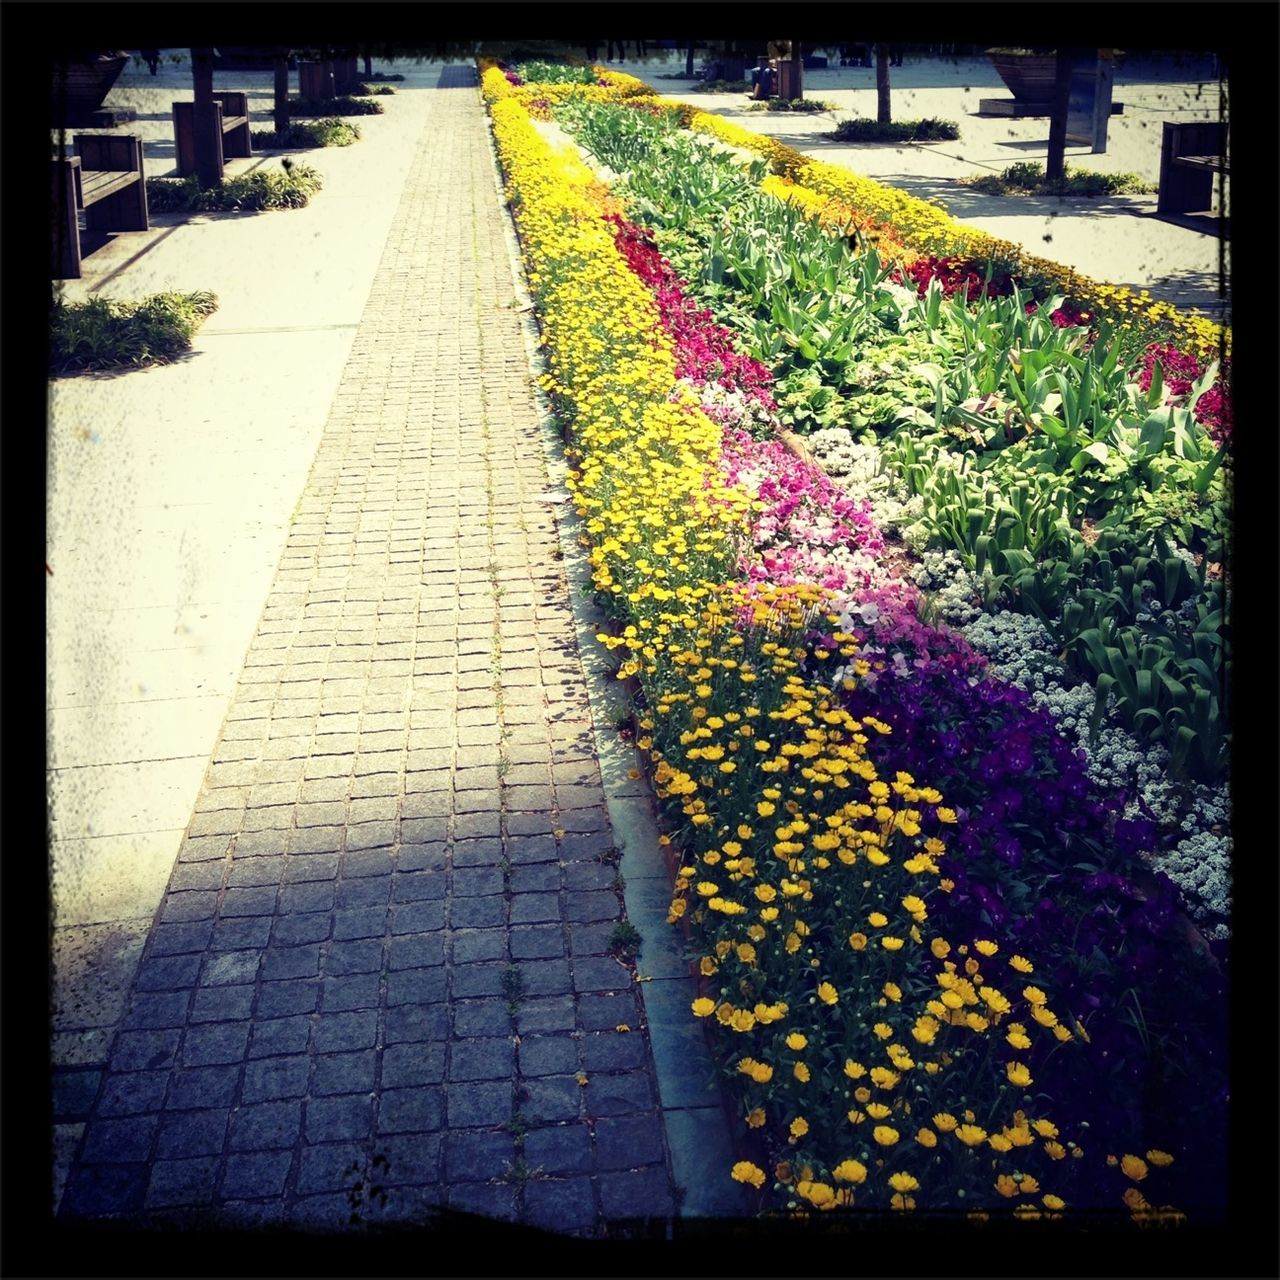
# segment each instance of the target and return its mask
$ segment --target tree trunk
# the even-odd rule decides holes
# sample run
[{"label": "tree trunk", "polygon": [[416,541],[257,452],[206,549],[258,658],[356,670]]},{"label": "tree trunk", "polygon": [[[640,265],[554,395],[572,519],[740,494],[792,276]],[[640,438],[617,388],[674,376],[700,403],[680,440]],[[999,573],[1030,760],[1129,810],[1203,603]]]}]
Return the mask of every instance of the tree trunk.
[{"label": "tree trunk", "polygon": [[791,77],[790,96],[791,100],[803,100],[803,62],[800,41],[791,41]]},{"label": "tree trunk", "polygon": [[202,188],[216,187],[222,179],[222,167],[219,161],[219,134],[213,97],[213,48],[191,48],[194,97],[193,123],[196,175]]},{"label": "tree trunk", "polygon": [[1046,180],[1059,181],[1065,177],[1065,152],[1071,76],[1074,50],[1059,48],[1056,53],[1055,82],[1046,165]]},{"label": "tree trunk", "polygon": [[364,71],[365,80],[371,79],[373,74],[372,59],[370,55],[366,53],[363,57]]},{"label": "tree trunk", "polygon": [[891,96],[890,53],[888,45],[881,43],[875,45],[877,102],[877,122],[887,124],[891,122]]},{"label": "tree trunk", "polygon": [[273,107],[274,127],[277,133],[284,133],[289,128],[290,118],[288,103],[289,90],[288,51],[276,52],[273,65],[274,73],[274,98]]},{"label": "tree trunk", "polygon": [[693,79],[695,72],[694,64],[695,54],[695,43],[691,41],[687,49],[685,69],[685,78]]}]

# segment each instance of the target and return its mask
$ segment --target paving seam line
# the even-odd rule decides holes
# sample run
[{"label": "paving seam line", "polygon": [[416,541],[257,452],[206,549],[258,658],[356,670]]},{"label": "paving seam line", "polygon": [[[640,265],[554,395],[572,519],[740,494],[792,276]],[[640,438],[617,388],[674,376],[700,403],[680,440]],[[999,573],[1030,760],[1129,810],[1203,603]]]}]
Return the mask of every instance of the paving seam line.
[{"label": "paving seam line", "polygon": [[[670,893],[668,872],[659,852],[656,800],[646,774],[643,754],[633,746],[624,746],[611,730],[610,715],[619,702],[606,681],[607,665],[591,641],[607,620],[587,597],[592,581],[578,537],[583,524],[571,502],[565,483],[569,468],[564,456],[564,437],[538,378],[546,372],[533,298],[528,290],[513,215],[505,193],[487,105],[483,105],[496,196],[499,202],[517,313],[529,366],[530,386],[541,434],[550,488],[548,495],[559,537],[590,708],[597,756],[622,767],[600,771],[610,821],[627,875],[623,895],[628,920],[635,924],[648,951],[672,949],[672,928],[639,898],[637,878],[661,882]],[[654,1059],[665,1129],[674,1121],[689,1134],[696,1128],[696,1143],[669,1141],[673,1177],[683,1194],[681,1207],[688,1216],[744,1216],[746,1203],[735,1183],[728,1183],[727,1171],[735,1158],[730,1140],[730,1109],[719,1081],[713,1079],[706,1096],[694,1102],[655,1054]],[[646,993],[650,980],[636,983],[646,1021],[652,1030],[654,997]],[[702,1027],[686,1018],[704,1050],[698,1065],[714,1070]],[[684,964],[675,982],[693,987],[689,966]],[[628,769],[640,776],[624,785],[619,778],[629,779]],[[687,1013],[687,1006],[677,1009],[676,1016]],[[641,959],[638,973],[647,967]]]}]

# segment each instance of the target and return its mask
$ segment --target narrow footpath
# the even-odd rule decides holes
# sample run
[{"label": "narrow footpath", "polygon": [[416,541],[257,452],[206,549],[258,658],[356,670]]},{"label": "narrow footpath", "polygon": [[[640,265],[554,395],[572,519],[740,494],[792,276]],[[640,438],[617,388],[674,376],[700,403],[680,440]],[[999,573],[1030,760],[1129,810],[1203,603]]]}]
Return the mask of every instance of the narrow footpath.
[{"label": "narrow footpath", "polygon": [[422,1221],[437,1204],[592,1235],[606,1222],[674,1212],[669,1151],[633,974],[608,953],[623,903],[548,483],[483,112],[471,67],[444,68],[330,415],[100,1082],[61,1202],[61,1215],[344,1228],[352,1185],[380,1182],[387,1198],[361,1207],[365,1221]]}]

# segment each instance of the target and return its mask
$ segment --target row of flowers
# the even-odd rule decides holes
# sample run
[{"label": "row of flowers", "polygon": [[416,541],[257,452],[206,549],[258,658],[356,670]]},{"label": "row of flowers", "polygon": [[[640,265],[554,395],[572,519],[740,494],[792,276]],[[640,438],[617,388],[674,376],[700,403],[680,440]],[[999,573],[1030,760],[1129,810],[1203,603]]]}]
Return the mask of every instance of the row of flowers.
[{"label": "row of flowers", "polygon": [[[619,675],[638,677],[644,703],[640,743],[649,752],[680,856],[673,915],[689,921],[708,991],[692,1011],[723,1026],[749,1129],[766,1140],[773,1171],[744,1160],[733,1176],[776,1191],[783,1203],[822,1208],[853,1202],[908,1211],[920,1204],[987,1208],[1014,1203],[1025,1217],[1118,1196],[1141,1217],[1152,1215],[1138,1184],[1170,1158],[1158,1147],[1112,1155],[1119,1184],[1107,1192],[1105,1151],[1059,1130],[1033,1081],[1056,1059],[1084,1051],[1091,1005],[1076,1006],[1053,969],[1041,975],[1037,958],[982,912],[952,911],[966,893],[947,862],[967,820],[906,768],[884,775],[873,752],[891,727],[877,712],[890,663],[868,694],[867,625],[896,594],[875,563],[881,544],[864,508],[835,506],[820,477],[712,416],[732,392],[742,413],[764,404],[765,380],[691,310],[579,162],[546,146],[500,75],[483,78],[544,336],[550,393],[571,438],[575,496],[589,537],[596,587],[618,620],[606,642],[624,653]],[[805,546],[837,548],[830,581],[808,586],[826,570],[797,554]],[[781,538],[793,557],[768,563],[768,544]],[[908,606],[896,626],[922,629]]]}]

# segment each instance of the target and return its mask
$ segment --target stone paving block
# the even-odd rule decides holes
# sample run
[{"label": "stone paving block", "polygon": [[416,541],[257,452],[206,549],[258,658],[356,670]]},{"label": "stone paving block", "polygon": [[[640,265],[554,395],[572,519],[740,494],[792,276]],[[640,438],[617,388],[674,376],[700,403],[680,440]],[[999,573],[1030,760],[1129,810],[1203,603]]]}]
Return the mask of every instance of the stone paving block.
[{"label": "stone paving block", "polygon": [[[476,1214],[486,1219],[514,1220],[517,1215],[514,1188],[505,1184],[492,1185],[488,1183],[468,1183],[448,1186],[448,1206],[461,1213]],[[450,1222],[450,1231],[458,1231],[460,1227]]]},{"label": "stone paving block", "polygon": [[603,1215],[610,1221],[621,1221],[629,1219],[670,1218],[675,1210],[666,1169],[658,1167],[626,1172],[604,1174],[597,1179]]},{"label": "stone paving block", "polygon": [[366,1155],[365,1146],[351,1142],[334,1142],[303,1147],[300,1153],[297,1177],[297,1189],[299,1193],[330,1191],[348,1188],[362,1176]]},{"label": "stone paving block", "polygon": [[385,978],[386,992],[385,1001],[388,1006],[411,1004],[428,1004],[442,1001],[446,998],[448,983],[448,974],[445,967],[438,967],[390,971]]},{"label": "stone paving block", "polygon": [[520,1087],[521,1110],[535,1121],[546,1123],[577,1119],[582,1113],[582,1095],[583,1087],[575,1076],[548,1076],[522,1080]]},{"label": "stone paving block", "polygon": [[536,996],[564,994],[572,989],[572,979],[568,961],[563,959],[547,959],[521,962],[520,968],[523,980],[523,989],[526,994]]},{"label": "stone paving block", "polygon": [[579,1016],[583,1028],[588,1031],[598,1031],[613,1030],[618,1024],[625,1024],[633,1028],[639,1026],[638,1009],[635,992],[631,990],[624,993],[608,994],[592,994],[580,996],[578,1004]]},{"label": "stone paving block", "polygon": [[104,1075],[101,1069],[88,1070],[56,1070],[52,1076],[53,1117],[56,1122],[64,1122],[86,1118],[92,1110]]},{"label": "stone paving block", "polygon": [[522,1077],[534,1077],[575,1072],[578,1065],[578,1047],[575,1041],[562,1035],[539,1035],[522,1037],[519,1049],[519,1069]]},{"label": "stone paving block", "polygon": [[[382,938],[387,931],[388,913],[384,906],[374,906],[332,912],[332,936],[335,943],[357,939]],[[331,946],[330,955],[335,950]]]},{"label": "stone paving block", "polygon": [[322,1007],[325,1013],[340,1011],[376,1008],[380,1001],[381,983],[381,973],[371,972],[347,976],[326,978],[323,982]]},{"label": "stone paving block", "polygon": [[244,1059],[251,1024],[247,1021],[190,1026],[184,1036],[181,1059],[184,1066],[204,1066],[233,1063]]},{"label": "stone paving block", "polygon": [[146,958],[139,967],[135,983],[136,991],[161,991],[186,990],[193,984],[200,967],[200,956],[191,954],[180,954],[167,956]]},{"label": "stone paving block", "polygon": [[587,1112],[593,1116],[608,1116],[647,1110],[655,1106],[657,1101],[652,1089],[649,1072],[640,1070],[612,1074],[600,1073],[590,1076],[586,1091]]},{"label": "stone paving block", "polygon": [[229,1109],[219,1108],[169,1113],[162,1119],[156,1142],[156,1155],[163,1160],[204,1155],[216,1155],[222,1152],[230,1115]]},{"label": "stone paving block", "polygon": [[371,1094],[348,1094],[337,1096],[311,1099],[306,1105],[305,1134],[309,1142],[349,1139],[360,1139],[371,1131],[373,1122],[374,1098]]},{"label": "stone paving block", "polygon": [[321,950],[319,945],[269,947],[263,956],[260,976],[265,982],[295,978],[309,978],[318,976]]},{"label": "stone paving block", "polygon": [[448,1078],[451,1082],[504,1079],[510,1077],[514,1071],[515,1057],[514,1045],[509,1037],[492,1036],[454,1040],[449,1055]]},{"label": "stone paving block", "polygon": [[160,924],[153,928],[149,944],[149,953],[154,956],[169,955],[187,952],[201,952],[208,946],[213,930],[213,920],[201,920],[193,922],[176,924]]},{"label": "stone paving block", "polygon": [[165,1074],[169,1081],[166,1105],[167,1109],[191,1110],[203,1107],[219,1107],[231,1105],[240,1077],[240,1064],[225,1064],[208,1067],[181,1068]]},{"label": "stone paving block", "polygon": [[279,890],[276,906],[277,914],[286,915],[296,913],[328,912],[334,909],[336,886],[330,880],[299,884],[287,885]]},{"label": "stone paving block", "polygon": [[562,917],[559,892],[545,893],[513,893],[510,909],[511,924],[536,923],[558,920]]},{"label": "stone paving block", "polygon": [[[531,1129],[525,1136],[523,1156],[530,1168],[539,1169],[552,1177],[570,1174],[586,1174],[592,1172],[593,1152],[591,1134],[585,1122],[575,1122],[543,1128]],[[588,1188],[587,1201],[592,1199]]]},{"label": "stone paving block", "polygon": [[341,910],[380,908],[385,914],[389,900],[391,884],[391,875],[377,875],[375,876],[344,879],[337,886],[335,897],[335,907]]},{"label": "stone paving block", "polygon": [[495,928],[454,931],[448,935],[452,961],[456,964],[461,964],[505,958],[508,947],[508,935],[505,928]]},{"label": "stone paving block", "polygon": [[268,1100],[298,1098],[304,1096],[308,1083],[311,1059],[304,1054],[290,1057],[252,1061],[245,1066],[241,1098],[245,1103]]},{"label": "stone paving block", "polygon": [[60,1213],[65,1217],[91,1217],[107,1215],[136,1213],[142,1208],[151,1170],[149,1164],[81,1164],[71,1170]]},{"label": "stone paving block", "polygon": [[427,932],[443,928],[445,923],[445,904],[442,900],[394,905],[389,913],[389,931],[396,935]]},{"label": "stone paving block", "polygon": [[218,920],[214,926],[209,946],[209,951],[224,951],[250,949],[265,947],[269,939],[273,922],[269,915],[249,918]]},{"label": "stone paving block", "polygon": [[323,911],[304,914],[277,917],[272,927],[271,942],[277,946],[295,946],[324,941],[328,939],[333,928],[334,917],[332,912]]},{"label": "stone paving block", "polygon": [[589,891],[568,895],[565,911],[565,918],[573,922],[589,922],[616,920],[621,916],[621,905],[616,893],[609,891]]},{"label": "stone paving block", "polygon": [[287,1017],[256,1021],[253,1025],[247,1056],[251,1059],[306,1053],[308,1046],[312,1019],[306,1015],[295,1015]]},{"label": "stone paving block", "polygon": [[246,856],[233,860],[227,879],[228,888],[238,888],[272,886],[278,885],[283,877],[286,859],[283,853],[259,856]]},{"label": "stone paving block", "polygon": [[454,897],[476,897],[486,895],[501,894],[504,890],[503,874],[499,867],[478,866],[480,867],[457,867],[451,874],[449,881],[449,889]]},{"label": "stone paving block", "polygon": [[662,1140],[663,1126],[661,1115],[655,1111],[643,1115],[607,1117],[596,1120],[595,1127],[597,1169],[613,1170],[630,1169],[663,1162],[665,1154]]},{"label": "stone paving block", "polygon": [[219,1161],[216,1156],[207,1155],[195,1158],[161,1159],[152,1166],[144,1203],[149,1208],[204,1204],[211,1199],[219,1167]]},{"label": "stone paving block", "polygon": [[159,1124],[160,1116],[153,1114],[141,1114],[118,1118],[91,1120],[87,1126],[82,1158],[86,1163],[129,1163],[148,1159]]},{"label": "stone paving block", "polygon": [[547,924],[512,928],[510,932],[510,943],[512,958],[519,961],[538,959],[561,959],[565,953],[564,928],[558,924]]},{"label": "stone paving block", "polygon": [[383,1089],[379,1102],[377,1128],[379,1133],[431,1132],[440,1129],[443,1119],[444,1099],[443,1090],[427,1087]]},{"label": "stone paving block", "polygon": [[[501,839],[494,837],[480,837],[476,838],[460,838],[453,844],[453,868],[490,867],[497,867],[502,860],[504,851]],[[516,861],[513,849],[512,860]]]},{"label": "stone paving block", "polygon": [[303,855],[294,855],[285,859],[284,883],[292,884],[333,879],[337,875],[340,858],[337,853],[318,853]]},{"label": "stone paving block", "polygon": [[574,989],[580,992],[616,991],[627,988],[632,983],[632,972],[611,956],[599,957],[575,957],[572,963]]},{"label": "stone paving block", "polygon": [[435,966],[444,964],[445,936],[443,932],[396,936],[389,940],[387,952],[387,968],[393,971],[403,969]]},{"label": "stone paving block", "polygon": [[447,865],[447,846],[442,843],[401,843],[396,861],[397,869],[404,872],[419,871],[427,871],[443,874]]},{"label": "stone paving block", "polygon": [[256,1013],[259,1018],[272,1018],[313,1012],[318,1007],[321,985],[319,979],[292,979],[262,983],[258,988]]},{"label": "stone paving block", "polygon": [[187,1020],[190,1003],[190,991],[183,991],[143,992],[134,995],[122,1023],[125,1028],[134,1029],[181,1027]]},{"label": "stone paving block", "polygon": [[450,1129],[443,1137],[444,1179],[450,1186],[468,1182],[480,1182],[503,1176],[506,1166],[515,1160],[515,1140],[507,1133],[462,1132]]},{"label": "stone paving block", "polygon": [[377,1141],[378,1151],[385,1156],[387,1164],[379,1174],[380,1181],[388,1187],[414,1186],[434,1191],[440,1177],[441,1153],[441,1140],[439,1134],[416,1134],[412,1136],[395,1136],[382,1138]]},{"label": "stone paving block", "polygon": [[351,849],[342,856],[341,868],[343,880],[390,876],[397,863],[388,848],[376,848],[374,849]]},{"label": "stone paving block", "polygon": [[580,1052],[583,1069],[589,1072],[609,1072],[643,1067],[645,1063],[645,1039],[633,1030],[629,1033],[620,1033],[612,1030],[586,1034],[580,1043]]},{"label": "stone paving block", "polygon": [[444,1004],[426,1006],[404,1006],[387,1009],[384,1018],[383,1042],[388,1045],[441,1039],[448,1035],[448,1011]]},{"label": "stone paving block", "polygon": [[[166,1071],[113,1072],[106,1076],[98,1101],[98,1114],[107,1117],[116,1117],[161,1111],[170,1078],[170,1072]],[[55,1097],[55,1118],[57,1110]]]},{"label": "stone paving block", "polygon": [[219,914],[224,918],[244,916],[268,916],[275,912],[278,889],[272,885],[252,888],[231,888],[224,892]]},{"label": "stone paving block", "polygon": [[570,949],[576,965],[580,957],[600,956],[609,954],[615,925],[609,921],[591,924],[575,923],[569,927]]},{"label": "stone paving block", "polygon": [[270,1101],[241,1106],[232,1115],[228,1147],[233,1151],[293,1148],[297,1143],[302,1124],[302,1103],[298,1101]]},{"label": "stone paving block", "polygon": [[322,1096],[373,1092],[375,1086],[378,1067],[376,1051],[371,1050],[325,1055],[315,1059],[310,1088],[311,1096]]},{"label": "stone paving block", "polygon": [[589,1232],[597,1222],[597,1212],[590,1177],[571,1177],[562,1179],[538,1179],[526,1184],[524,1198],[524,1220],[533,1226],[556,1232]]},{"label": "stone paving block", "polygon": [[617,876],[617,868],[611,864],[593,860],[566,862],[563,867],[563,884],[565,889],[575,895],[581,891],[611,889]]},{"label": "stone paving block", "polygon": [[566,996],[527,999],[522,1002],[516,1014],[517,1029],[522,1036],[534,1032],[572,1030],[575,1025],[575,1009],[572,997]]},{"label": "stone paving block", "polygon": [[512,1119],[513,1092],[510,1080],[468,1083],[465,1088],[454,1088],[447,1095],[447,1121],[450,1128],[491,1128],[505,1124]]},{"label": "stone paving block", "polygon": [[180,1028],[157,1030],[123,1031],[118,1035],[112,1050],[111,1065],[114,1069],[125,1070],[158,1069],[173,1066],[182,1033]]},{"label": "stone paving block", "polygon": [[201,971],[200,984],[202,988],[251,984],[257,976],[261,957],[256,950],[210,953]]},{"label": "stone paving block", "polygon": [[[220,1195],[227,1201],[273,1198],[281,1196],[295,1155],[291,1151],[265,1151],[235,1152],[228,1156],[220,1187]],[[234,1213],[234,1218],[241,1219],[241,1213]],[[253,1225],[263,1225],[260,1220]]]},{"label": "stone paving block", "polygon": [[313,1045],[316,1053],[352,1051],[371,1048],[376,1044],[378,1013],[373,1010],[322,1014],[315,1019]]},{"label": "stone paving block", "polygon": [[503,994],[502,981],[508,966],[502,963],[480,962],[453,965],[450,975],[451,996],[455,999],[476,998]]},{"label": "stone paving block", "polygon": [[[249,1018],[257,989],[251,984],[233,986],[221,986],[197,989],[190,1011],[191,1023],[227,1021],[241,1021]],[[185,999],[183,1007],[185,1013]]]}]

